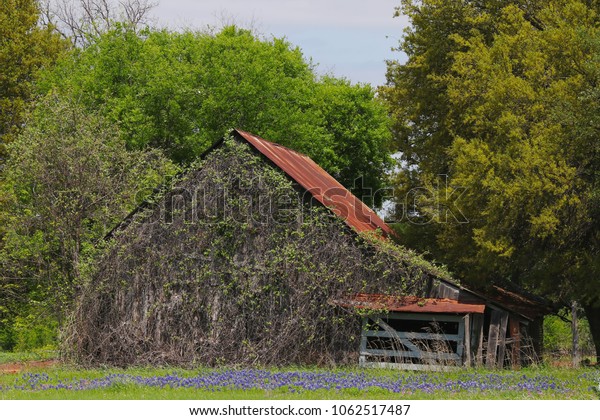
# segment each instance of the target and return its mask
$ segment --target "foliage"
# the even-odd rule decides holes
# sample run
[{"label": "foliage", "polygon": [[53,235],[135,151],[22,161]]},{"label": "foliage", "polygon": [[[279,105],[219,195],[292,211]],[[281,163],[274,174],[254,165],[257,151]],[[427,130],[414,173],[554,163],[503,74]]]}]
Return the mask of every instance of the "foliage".
[{"label": "foliage", "polygon": [[322,115],[325,130],[332,136],[332,163],[320,158],[321,153],[314,148],[318,145],[306,146],[298,145],[298,149],[307,149],[310,156],[319,161],[343,184],[370,206],[381,206],[382,195],[377,193],[380,188],[386,185],[384,170],[389,167],[389,155],[390,145],[389,122],[384,113],[384,109],[379,99],[374,97],[370,86],[352,85],[347,80],[324,77],[317,86],[312,106],[316,108],[316,112]]},{"label": "foliage", "polygon": [[0,166],[6,155],[5,146],[12,142],[24,123],[25,117],[33,99],[33,86],[39,70],[50,67],[66,48],[67,44],[53,31],[52,27],[38,27],[39,13],[36,0],[0,0]]},{"label": "foliage", "polygon": [[95,42],[62,62],[54,71],[48,73],[42,86],[44,93],[55,88],[79,98],[87,109],[97,111],[118,125],[129,149],[160,148],[175,162],[190,163],[209,147],[229,128],[237,127],[268,138],[278,139],[282,144],[307,154],[331,173],[339,175],[343,184],[352,188],[354,179],[362,175],[369,183],[368,187],[378,189],[381,185],[384,172],[389,165],[389,136],[385,109],[369,86],[352,85],[347,81],[328,77],[318,80],[310,63],[303,57],[302,52],[284,39],[260,39],[249,31],[235,27],[227,27],[216,33],[186,31],[182,33],[149,29],[139,32],[117,25],[114,29],[98,37]]},{"label": "foliage", "polygon": [[184,365],[193,364],[255,364],[286,365],[299,363],[326,364],[345,362],[355,351],[361,329],[356,314],[343,311],[330,302],[353,293],[422,293],[429,281],[446,275],[414,254],[390,243],[377,245],[372,238],[364,238],[350,232],[344,222],[319,205],[311,207],[305,204],[311,196],[302,197],[285,175],[239,140],[229,139],[199,162],[159,198],[133,216],[113,237],[110,245],[82,290],[73,321],[66,335],[65,352],[81,363],[123,365],[154,363]]},{"label": "foliage", "polygon": [[[598,127],[596,123],[599,45],[598,8],[596,2],[566,1],[463,2],[456,0],[429,0],[420,2],[406,1],[402,4],[414,23],[401,45],[410,57],[406,64],[390,63],[387,85],[383,92],[395,116],[395,136],[406,163],[414,165],[398,175],[398,182],[405,182],[408,188],[419,185],[432,192],[417,203],[420,216],[433,223],[425,227],[429,239],[434,232],[436,255],[461,277],[482,284],[512,282],[562,302],[579,299],[585,307],[598,351],[600,347],[600,325],[596,325],[600,306],[598,253],[600,243],[598,190],[599,158]],[[448,220],[444,209],[458,206],[465,220]],[[449,182],[439,182],[439,174],[447,174]]]},{"label": "foliage", "polygon": [[15,341],[14,350],[22,352],[35,350],[38,351],[48,350],[56,348],[58,340],[58,336],[59,327],[56,319],[47,315],[42,318],[36,318],[36,313],[30,312],[25,316],[16,316],[14,320],[14,327]]},{"label": "foliage", "polygon": [[[41,19],[37,1],[5,1],[0,9],[0,109],[0,136],[6,143],[14,141],[0,179],[0,348],[29,347],[68,312],[82,276],[93,269],[96,256],[103,251],[95,246],[97,241],[149,193],[178,164],[190,164],[230,127],[237,126],[274,138],[311,156],[352,188],[355,177],[364,177],[358,187],[380,188],[385,169],[389,166],[386,111],[369,86],[351,85],[348,81],[328,77],[318,80],[309,61],[284,39],[260,39],[249,31],[229,26],[218,33],[183,32],[143,29],[151,3],[143,1],[79,0],[40,1],[43,7]],[[25,118],[37,99],[41,102],[33,114]]]},{"label": "foliage", "polygon": [[[551,315],[544,318],[544,351],[550,354],[550,358],[571,357],[572,351],[572,339],[571,324],[557,316]],[[584,357],[594,353],[594,345],[589,328],[589,324],[586,318],[580,318],[578,327],[581,352]]]},{"label": "foliage", "polygon": [[[1,216],[6,222],[3,246],[0,250],[0,309],[9,320],[21,313],[21,328],[28,328],[22,323],[33,315],[42,320],[37,325],[59,320],[71,304],[80,273],[93,253],[93,245],[142,198],[147,189],[159,184],[165,174],[172,170],[172,165],[156,151],[128,152],[119,138],[116,129],[99,116],[85,112],[76,104],[51,96],[39,104],[20,136],[9,146],[10,153],[2,184],[7,201],[3,203]],[[30,308],[32,312],[27,313],[24,308]]]}]

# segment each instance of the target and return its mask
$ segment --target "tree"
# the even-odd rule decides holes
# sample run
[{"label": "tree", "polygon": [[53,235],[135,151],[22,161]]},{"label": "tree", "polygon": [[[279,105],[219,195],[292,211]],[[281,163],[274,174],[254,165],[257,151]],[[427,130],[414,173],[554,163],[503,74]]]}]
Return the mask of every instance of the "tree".
[{"label": "tree", "polygon": [[5,147],[13,140],[22,127],[27,112],[33,99],[33,87],[37,72],[52,65],[65,49],[67,45],[53,30],[50,26],[38,27],[39,13],[36,0],[0,0],[0,165],[6,156]]},{"label": "tree", "polygon": [[42,83],[43,91],[58,89],[79,98],[87,108],[101,113],[118,125],[129,149],[160,148],[175,162],[184,163],[191,162],[229,129],[235,127],[254,132],[266,138],[276,138],[286,145],[309,155],[327,170],[340,175],[343,184],[352,188],[355,178],[362,176],[374,184],[367,187],[377,189],[389,164],[389,135],[387,129],[388,120],[385,109],[369,86],[353,85],[346,81],[332,78],[318,79],[310,63],[303,57],[302,52],[283,39],[259,39],[249,31],[232,26],[224,28],[219,33],[157,31],[148,29],[140,33],[118,25],[93,43],[62,62]]},{"label": "tree", "polygon": [[[420,202],[419,214],[441,223],[430,224],[426,229],[434,232],[437,256],[470,282],[514,283],[565,303],[575,300],[582,302],[589,321],[596,348],[600,352],[599,216],[598,174],[600,160],[597,118],[598,61],[599,57],[598,6],[595,2],[566,1],[534,2],[467,2],[430,0],[414,4],[406,2],[406,9],[414,22],[404,43],[410,57],[406,64],[390,63],[385,95],[396,117],[396,137],[407,162],[414,164],[411,172],[401,176],[433,192]],[[460,209],[469,223],[448,223],[439,209],[450,205],[460,194]],[[436,183],[439,174],[447,174],[450,183]],[[446,34],[444,42],[435,38],[442,33]],[[442,42],[444,49],[430,48]],[[408,101],[411,89],[416,100]],[[408,80],[401,80],[400,75],[408,75]],[[418,83],[408,88],[411,79]],[[426,101],[442,105],[425,105]]]},{"label": "tree", "polygon": [[137,204],[145,192],[161,183],[165,175],[173,172],[173,165],[157,151],[127,151],[115,128],[104,119],[83,109],[76,103],[50,96],[37,107],[20,136],[9,147],[10,156],[3,177],[2,189],[6,199],[2,204],[0,216],[7,225],[3,237],[4,245],[0,251],[0,308],[10,320],[34,310],[44,320],[59,320],[69,308],[80,277],[80,271],[85,269],[94,252],[94,243],[100,239]]}]

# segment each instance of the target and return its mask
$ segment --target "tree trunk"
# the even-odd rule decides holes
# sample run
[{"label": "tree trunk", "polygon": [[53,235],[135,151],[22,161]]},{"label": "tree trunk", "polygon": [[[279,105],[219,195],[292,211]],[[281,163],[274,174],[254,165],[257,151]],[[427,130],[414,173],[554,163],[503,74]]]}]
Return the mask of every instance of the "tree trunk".
[{"label": "tree trunk", "polygon": [[597,362],[600,362],[600,306],[587,304],[583,306],[587,318],[589,323],[590,330],[594,344],[596,353],[596,358]]}]

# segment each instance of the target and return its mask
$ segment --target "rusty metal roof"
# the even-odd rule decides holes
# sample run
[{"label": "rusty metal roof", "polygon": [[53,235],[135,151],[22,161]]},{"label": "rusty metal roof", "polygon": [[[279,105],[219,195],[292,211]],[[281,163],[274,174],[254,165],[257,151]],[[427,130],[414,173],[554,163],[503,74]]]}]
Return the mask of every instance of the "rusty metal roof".
[{"label": "rusty metal roof", "polygon": [[309,157],[305,155],[288,148],[266,140],[244,131],[235,129],[235,132],[283,171],[321,203],[340,217],[352,228],[358,232],[370,232],[379,229],[385,237],[394,235],[394,231],[373,211],[324,170]]},{"label": "rusty metal roof", "polygon": [[508,290],[495,285],[483,292],[489,299],[491,302],[500,304],[507,309],[522,315],[532,320],[536,318],[556,312],[551,303],[538,296],[525,296],[524,294]]},{"label": "rusty metal roof", "polygon": [[395,296],[379,294],[362,294],[356,294],[344,299],[333,300],[331,303],[337,306],[348,308],[395,312],[430,313],[451,313],[456,314],[479,313],[484,313],[485,308],[485,304],[462,303],[456,300],[444,298],[421,298],[414,296]]}]

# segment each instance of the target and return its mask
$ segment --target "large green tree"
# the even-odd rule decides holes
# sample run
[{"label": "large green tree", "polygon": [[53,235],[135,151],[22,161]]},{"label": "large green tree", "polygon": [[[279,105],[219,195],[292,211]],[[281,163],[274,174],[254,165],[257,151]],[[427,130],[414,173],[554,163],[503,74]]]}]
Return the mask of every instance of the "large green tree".
[{"label": "large green tree", "polygon": [[[420,217],[431,223],[417,229],[427,233],[437,256],[470,282],[491,283],[512,282],[563,302],[575,299],[582,302],[589,320],[596,347],[600,352],[600,237],[599,164],[598,85],[600,49],[599,8],[595,1],[484,1],[427,0],[418,2],[404,1],[404,11],[411,17],[413,25],[401,45],[408,54],[407,63],[390,63],[387,84],[383,92],[395,116],[395,137],[405,160],[413,165],[397,177],[410,187],[423,186],[429,191],[417,203]],[[461,210],[458,220],[448,217],[447,209]],[[439,174],[444,174],[449,182],[439,182]]]},{"label": "large green tree", "polygon": [[116,127],[103,118],[84,109],[76,103],[51,95],[38,105],[21,133],[9,147],[9,157],[1,180],[4,199],[0,209],[0,219],[4,224],[3,246],[0,250],[0,312],[4,321],[0,324],[0,348],[10,348],[16,340],[10,333],[16,319],[27,320],[25,327],[31,329],[40,323],[59,320],[69,309],[80,278],[80,271],[86,267],[94,253],[94,245],[143,198],[145,193],[163,182],[163,177],[173,171],[173,165],[157,150],[127,151]]},{"label": "large green tree", "polygon": [[40,17],[37,1],[33,0],[0,0],[0,163],[6,157],[5,146],[12,141],[24,123],[25,116],[33,100],[33,85],[38,71],[51,66],[64,50],[68,44],[50,27],[44,27],[37,25]]},{"label": "large green tree", "polygon": [[310,62],[304,58],[302,52],[284,39],[261,39],[249,31],[231,26],[214,33],[188,31],[181,33],[163,30],[132,31],[128,26],[117,27],[97,38],[95,42],[62,62],[46,79],[43,85],[44,91],[57,89],[79,98],[87,108],[101,113],[119,126],[123,137],[129,149],[160,148],[176,162],[191,162],[230,128],[237,127],[281,142],[285,145],[306,153],[331,172],[340,176],[345,185],[352,187],[356,178],[362,176],[371,188],[379,188],[389,161],[389,142],[388,119],[385,108],[370,86],[352,84],[345,80],[328,77],[318,78]]}]

